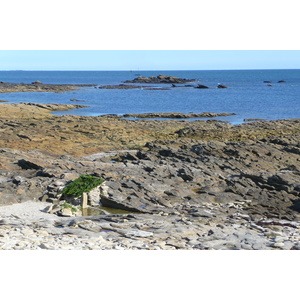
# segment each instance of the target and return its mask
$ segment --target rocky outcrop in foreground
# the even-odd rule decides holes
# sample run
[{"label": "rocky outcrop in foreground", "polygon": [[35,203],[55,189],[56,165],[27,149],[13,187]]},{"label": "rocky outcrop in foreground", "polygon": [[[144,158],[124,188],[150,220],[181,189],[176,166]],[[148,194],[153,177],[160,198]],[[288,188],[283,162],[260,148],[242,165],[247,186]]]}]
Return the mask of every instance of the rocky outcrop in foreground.
[{"label": "rocky outcrop in foreground", "polygon": [[[0,210],[0,248],[5,249],[250,249],[300,249],[300,201],[299,170],[300,152],[299,135],[285,135],[287,136],[265,138],[260,140],[239,142],[201,141],[186,139],[174,141],[159,141],[146,144],[145,150],[102,153],[81,157],[47,155],[36,150],[24,152],[8,150],[2,151],[1,156],[6,158],[7,169],[1,171],[2,202],[5,196],[8,202],[30,200],[35,194],[36,200],[42,201],[38,217],[31,211],[24,209],[18,213],[5,213],[8,209]],[[76,178],[81,174],[89,174],[103,178],[107,187],[107,195],[99,197],[100,208],[107,213],[97,216],[75,217],[60,217],[46,213],[50,204],[55,201],[57,190]],[[113,208],[126,211],[111,214]]]},{"label": "rocky outcrop in foreground", "polygon": [[[0,249],[300,249],[300,189],[299,184],[300,180],[300,120],[261,121],[234,126],[226,122],[215,121],[157,120],[125,120],[115,116],[84,117],[78,116],[55,116],[48,113],[54,110],[72,108],[76,106],[25,104],[1,104],[0,117],[0,205],[7,205],[0,207]],[[105,192],[95,192],[89,210],[75,216],[68,202],[58,207],[53,206],[61,200],[58,192],[83,174],[105,179]],[[51,213],[57,209],[61,210],[61,217]]]}]

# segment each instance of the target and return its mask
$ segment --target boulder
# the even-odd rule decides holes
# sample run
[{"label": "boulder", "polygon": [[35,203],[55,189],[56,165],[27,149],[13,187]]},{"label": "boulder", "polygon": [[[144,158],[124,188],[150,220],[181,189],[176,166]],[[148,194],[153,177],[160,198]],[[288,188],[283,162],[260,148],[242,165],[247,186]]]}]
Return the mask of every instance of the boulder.
[{"label": "boulder", "polygon": [[204,85],[201,84],[197,84],[199,85],[194,88],[203,89],[207,89],[208,87]]}]

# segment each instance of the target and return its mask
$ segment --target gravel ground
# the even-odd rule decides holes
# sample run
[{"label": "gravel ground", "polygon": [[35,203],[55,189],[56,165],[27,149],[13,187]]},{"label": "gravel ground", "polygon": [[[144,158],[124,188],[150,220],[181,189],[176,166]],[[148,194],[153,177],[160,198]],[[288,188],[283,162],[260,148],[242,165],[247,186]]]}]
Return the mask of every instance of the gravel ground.
[{"label": "gravel ground", "polygon": [[26,219],[38,219],[42,218],[50,220],[56,219],[60,218],[55,215],[46,213],[43,210],[50,204],[44,202],[26,201],[28,202],[19,203],[0,207],[0,217],[7,217],[11,216],[20,217],[18,218],[26,217]]}]

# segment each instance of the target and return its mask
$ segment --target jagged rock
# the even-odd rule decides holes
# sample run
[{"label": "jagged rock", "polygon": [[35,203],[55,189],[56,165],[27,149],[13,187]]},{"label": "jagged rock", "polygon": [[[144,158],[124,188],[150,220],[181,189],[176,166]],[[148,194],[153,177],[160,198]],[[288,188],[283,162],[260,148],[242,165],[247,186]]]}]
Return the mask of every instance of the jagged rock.
[{"label": "jagged rock", "polygon": [[101,203],[103,206],[113,208],[120,209],[128,211],[137,212],[145,212],[146,210],[141,207],[137,207],[136,203],[129,204],[128,201],[126,201],[120,197],[119,198],[113,197],[115,198],[107,197],[101,197]]},{"label": "jagged rock", "polygon": [[38,170],[43,168],[39,165],[37,165],[37,164],[27,160],[22,159],[18,161],[18,164],[21,168],[26,170],[31,169]]}]

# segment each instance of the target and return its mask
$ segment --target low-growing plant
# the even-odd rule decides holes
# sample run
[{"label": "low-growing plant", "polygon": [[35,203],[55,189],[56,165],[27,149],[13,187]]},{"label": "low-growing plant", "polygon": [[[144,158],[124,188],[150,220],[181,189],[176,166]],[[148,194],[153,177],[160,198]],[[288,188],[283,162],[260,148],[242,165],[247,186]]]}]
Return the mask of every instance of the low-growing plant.
[{"label": "low-growing plant", "polygon": [[65,209],[71,209],[72,212],[77,212],[78,210],[77,208],[70,204],[66,202],[64,202],[60,204],[61,207]]},{"label": "low-growing plant", "polygon": [[87,193],[93,189],[94,188],[100,185],[104,182],[104,179],[96,177],[89,175],[80,175],[80,177],[75,180],[65,187],[60,193],[61,194],[65,195],[69,195],[77,197],[80,197],[83,193]]}]

